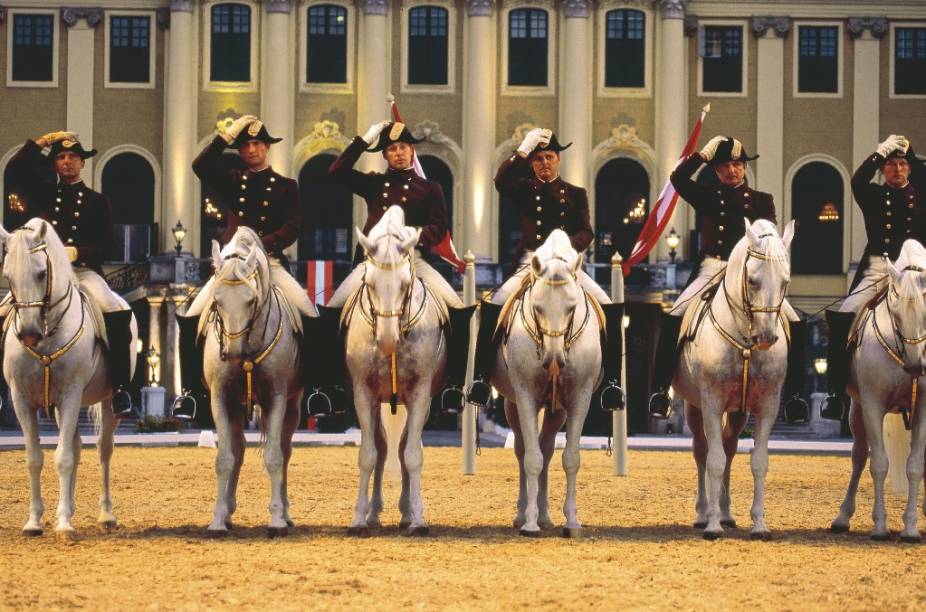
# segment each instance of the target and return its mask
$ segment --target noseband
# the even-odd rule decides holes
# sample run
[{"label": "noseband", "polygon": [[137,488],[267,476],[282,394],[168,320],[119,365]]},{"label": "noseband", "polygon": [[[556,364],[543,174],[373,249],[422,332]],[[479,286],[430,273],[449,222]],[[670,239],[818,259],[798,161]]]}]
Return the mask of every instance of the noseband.
[{"label": "noseband", "polygon": [[410,269],[411,279],[402,301],[400,309],[390,310],[378,310],[373,302],[371,289],[366,277],[367,270],[365,268],[362,283],[358,297],[362,295],[365,299],[367,312],[362,307],[358,309],[362,317],[371,327],[375,336],[377,327],[378,318],[396,318],[400,321],[407,313],[413,298],[413,288],[416,280],[421,284],[424,291],[424,298],[415,313],[409,316],[406,322],[400,325],[402,335],[406,335],[422,317],[428,304],[428,295],[430,291],[424,283],[415,274],[415,260],[410,252],[397,261],[388,263],[379,262],[368,252],[364,262],[378,269],[386,271],[395,271],[408,263]]},{"label": "noseband", "polygon": [[[11,305],[17,315],[21,309],[32,308],[39,308],[43,327],[43,335],[47,337],[55,333],[67,309],[66,307],[53,326],[49,327],[47,313],[67,299],[69,307],[73,294],[73,285],[69,286],[69,290],[57,300],[52,303],[53,280],[53,269],[47,250],[47,243],[43,242],[30,248],[28,254],[33,255],[41,252],[44,256],[46,261],[46,287],[42,300],[23,302],[17,299],[14,289],[10,285]],[[18,330],[16,336],[20,336]]]},{"label": "noseband", "polygon": [[[563,330],[553,330],[545,328],[541,325],[535,309],[531,305],[531,317],[529,322],[524,306],[525,300],[522,298],[519,310],[523,326],[534,341],[537,349],[538,357],[540,356],[544,337],[553,338],[565,337],[564,348],[567,353],[586,326],[590,318],[590,309],[588,305],[588,296],[583,289],[582,293],[586,303],[586,311],[583,321],[575,333],[571,333],[574,322],[574,310]],[[553,287],[562,287],[570,284],[577,283],[577,276],[572,272],[568,278],[562,279],[548,279],[538,275],[531,269],[531,279],[524,292],[529,294],[533,287],[539,283]],[[554,257],[553,260],[559,260],[569,264],[563,257]]]}]

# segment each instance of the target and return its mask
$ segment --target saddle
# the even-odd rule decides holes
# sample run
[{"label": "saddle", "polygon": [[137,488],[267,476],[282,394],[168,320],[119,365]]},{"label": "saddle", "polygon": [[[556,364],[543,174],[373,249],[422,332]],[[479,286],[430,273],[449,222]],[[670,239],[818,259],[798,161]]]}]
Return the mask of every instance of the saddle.
[{"label": "saddle", "polygon": [[[289,319],[292,328],[297,336],[302,337],[303,333],[301,314],[287,299],[283,293],[275,286],[271,286],[271,290],[275,293],[280,302],[282,311],[286,313]],[[212,320],[214,308],[214,299],[210,296],[198,319],[197,330],[197,342],[204,340],[206,328]]]},{"label": "saddle", "polygon": [[[676,346],[680,346],[685,342],[694,340],[708,315],[710,304],[722,283],[718,282],[706,287],[698,297],[700,299],[692,299],[686,308],[683,317],[680,335]],[[783,314],[779,313],[787,344],[790,346],[790,326]]]},{"label": "saddle", "polygon": [[865,325],[870,315],[873,315],[875,309],[886,297],[889,287],[886,286],[876,293],[856,314],[850,329],[847,344],[847,348],[851,351],[860,343]]}]

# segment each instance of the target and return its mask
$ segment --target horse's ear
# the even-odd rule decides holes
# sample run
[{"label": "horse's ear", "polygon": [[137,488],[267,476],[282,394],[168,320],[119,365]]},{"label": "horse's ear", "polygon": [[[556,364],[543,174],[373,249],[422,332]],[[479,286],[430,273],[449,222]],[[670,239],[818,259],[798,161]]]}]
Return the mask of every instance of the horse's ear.
[{"label": "horse's ear", "polygon": [[892,285],[900,282],[901,272],[895,267],[894,263],[888,260],[888,267],[891,278]]},{"label": "horse's ear", "polygon": [[1,223],[0,225],[0,242],[4,242],[4,243],[10,238],[11,234],[5,230]]},{"label": "horse's ear", "polygon": [[573,267],[573,275],[577,275],[580,270],[581,270],[584,263],[584,252],[578,252],[575,263]]},{"label": "horse's ear", "polygon": [[784,232],[782,239],[784,243],[786,249],[789,249],[795,233],[795,221],[792,219],[787,225]]},{"label": "horse's ear", "polygon": [[250,270],[255,267],[257,258],[257,249],[256,245],[252,245],[245,260],[245,269]]},{"label": "horse's ear", "polygon": [[744,217],[745,230],[745,234],[749,241],[750,245],[755,245],[759,240],[752,228],[751,221],[750,223],[749,219]]},{"label": "horse's ear", "polygon": [[365,253],[369,254],[375,251],[375,243],[368,239],[366,235],[363,234],[359,227],[355,226],[355,231],[357,238],[358,242]]},{"label": "horse's ear", "polygon": [[221,268],[222,264],[222,260],[221,251],[218,241],[213,239],[212,242],[212,261],[214,269],[217,271]]},{"label": "horse's ear", "polygon": [[531,257],[531,267],[532,271],[535,276],[542,276],[546,266],[539,258],[536,254]]},{"label": "horse's ear", "polygon": [[44,240],[47,234],[48,226],[47,221],[46,223],[43,219],[39,224],[38,232],[37,237],[40,240]]},{"label": "horse's ear", "polygon": [[409,237],[400,245],[400,250],[404,253],[410,252],[418,243],[420,239],[421,228],[414,228],[414,231],[410,233]]}]

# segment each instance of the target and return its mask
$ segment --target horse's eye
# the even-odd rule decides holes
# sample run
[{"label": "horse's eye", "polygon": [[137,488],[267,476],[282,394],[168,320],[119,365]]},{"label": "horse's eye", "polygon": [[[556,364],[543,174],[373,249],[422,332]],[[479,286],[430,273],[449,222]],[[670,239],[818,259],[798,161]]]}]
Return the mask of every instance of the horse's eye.
[{"label": "horse's eye", "polygon": [[47,274],[46,270],[42,269],[44,270],[39,271],[37,276],[38,276],[39,279],[45,279],[47,275]]}]

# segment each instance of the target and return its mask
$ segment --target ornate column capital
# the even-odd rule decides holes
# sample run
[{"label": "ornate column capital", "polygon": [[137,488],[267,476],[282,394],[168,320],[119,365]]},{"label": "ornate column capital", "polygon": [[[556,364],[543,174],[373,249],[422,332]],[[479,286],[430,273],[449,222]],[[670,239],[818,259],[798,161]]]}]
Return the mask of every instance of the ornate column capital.
[{"label": "ornate column capital", "polygon": [[849,17],[847,20],[847,29],[851,38],[858,39],[863,35],[865,30],[869,30],[873,38],[880,39],[888,32],[888,21],[886,17]]},{"label": "ornate column capital", "polygon": [[74,7],[72,8],[62,8],[60,11],[61,19],[68,28],[75,26],[79,19],[85,18],[89,27],[94,28],[103,20],[103,9],[98,7]]},{"label": "ornate column capital", "polygon": [[662,11],[662,19],[684,19],[686,6],[689,0],[657,0],[657,3]]},{"label": "ornate column capital", "polygon": [[494,0],[466,0],[467,13],[469,17],[486,16],[491,16],[494,6]]},{"label": "ornate column capital", "polygon": [[194,0],[169,0],[169,10],[172,12],[193,12],[193,6]]},{"label": "ornate column capital", "polygon": [[564,13],[567,18],[588,18],[590,13],[591,4],[591,0],[563,0]]},{"label": "ornate column capital", "polygon": [[387,15],[387,4],[386,0],[362,0],[362,6],[364,15]]},{"label": "ornate column capital", "polygon": [[267,13],[281,13],[288,14],[291,12],[292,4],[292,0],[265,0],[267,5]]},{"label": "ornate column capital", "polygon": [[751,20],[751,28],[754,34],[759,38],[764,37],[769,29],[772,29],[776,37],[782,38],[786,38],[790,32],[791,28],[791,21],[789,17],[785,16],[753,16]]}]

